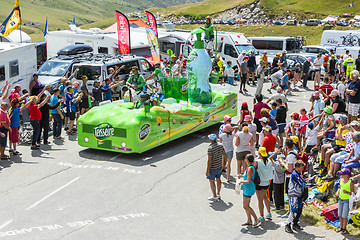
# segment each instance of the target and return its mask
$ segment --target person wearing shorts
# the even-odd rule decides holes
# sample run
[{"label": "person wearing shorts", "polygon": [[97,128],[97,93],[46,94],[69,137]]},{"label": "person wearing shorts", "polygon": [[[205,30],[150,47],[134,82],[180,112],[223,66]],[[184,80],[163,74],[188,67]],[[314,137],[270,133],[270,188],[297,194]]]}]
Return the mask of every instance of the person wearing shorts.
[{"label": "person wearing shorts", "polygon": [[2,102],[1,104],[0,115],[0,147],[1,157],[0,155],[1,160],[6,160],[10,158],[8,155],[5,155],[5,150],[7,143],[7,139],[8,131],[11,131],[10,124],[10,118],[9,118],[7,110],[8,110],[8,105],[6,102]]},{"label": "person wearing shorts", "polygon": [[69,125],[68,132],[66,132],[70,135],[74,135],[75,133],[72,128],[73,128],[74,123],[76,116],[76,108],[75,103],[79,101],[82,95],[81,93],[77,98],[74,98],[73,93],[74,91],[72,86],[68,86],[67,88],[66,99],[66,115],[69,119]]},{"label": "person wearing shorts", "polygon": [[[226,158],[226,154],[224,149],[222,145],[217,143],[217,138],[216,134],[211,134],[207,136],[209,137],[210,144],[207,151],[208,158],[207,163],[206,173],[206,177],[209,181],[210,185],[210,188],[212,192],[212,196],[209,197],[208,200],[213,201],[217,201],[220,199],[221,179],[220,179],[222,171],[222,157]],[[216,185],[215,182],[215,178],[216,180]]]},{"label": "person wearing shorts", "polygon": [[349,100],[348,109],[348,118],[349,122],[356,120],[359,113],[360,103],[360,88],[359,71],[355,70],[351,72],[350,77],[351,81],[349,83],[345,93],[348,95],[348,102]]},{"label": "person wearing shorts", "polygon": [[355,192],[354,189],[354,185],[352,181],[350,180],[351,172],[349,169],[345,168],[338,172],[341,176],[341,178],[339,182],[339,188],[336,194],[339,198],[338,205],[338,215],[340,219],[340,228],[337,229],[336,232],[340,232],[343,234],[347,234],[346,226],[347,226],[349,211],[350,211],[349,200],[351,194]]},{"label": "person wearing shorts", "polygon": [[235,143],[236,149],[237,169],[237,175],[241,177],[244,173],[245,169],[245,164],[244,160],[246,156],[247,155],[251,153],[251,146],[253,146],[253,137],[249,130],[247,123],[243,123],[239,129],[240,133],[239,131],[235,136]]}]

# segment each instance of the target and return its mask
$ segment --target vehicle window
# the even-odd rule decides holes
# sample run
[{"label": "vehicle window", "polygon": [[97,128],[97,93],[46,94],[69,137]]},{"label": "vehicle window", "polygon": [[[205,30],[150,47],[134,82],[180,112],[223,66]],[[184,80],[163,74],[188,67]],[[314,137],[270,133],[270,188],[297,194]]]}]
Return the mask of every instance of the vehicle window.
[{"label": "vehicle window", "polygon": [[[120,71],[118,75],[120,75],[129,74],[131,70],[132,67],[135,66],[140,67],[137,60],[132,60],[134,61],[130,61],[122,63],[116,64],[117,65],[116,66],[121,67],[123,65],[125,65],[125,68],[121,70]],[[114,66],[112,66],[110,67],[115,67],[115,64]],[[110,68],[109,66],[108,68]]]},{"label": "vehicle window", "polygon": [[10,73],[10,77],[14,77],[18,75],[19,75],[19,69],[18,60],[14,60],[9,62]]},{"label": "vehicle window", "polygon": [[39,76],[40,75],[53,76],[65,76],[65,74],[69,68],[71,63],[72,62],[64,62],[50,61],[46,61],[40,68],[38,71]]},{"label": "vehicle window", "polygon": [[290,60],[295,60],[296,57],[292,55],[289,56],[288,54],[287,58]]},{"label": "vehicle window", "polygon": [[319,49],[317,48],[307,48],[309,49],[308,52],[311,53],[319,53]]},{"label": "vehicle window", "polygon": [[230,56],[234,58],[237,58],[238,56],[238,55],[235,49],[232,45],[228,44],[225,44],[224,53],[226,55]]},{"label": "vehicle window", "polygon": [[319,49],[319,53],[325,54],[329,52],[328,51],[324,49]]},{"label": "vehicle window", "polygon": [[106,47],[98,47],[98,53],[101,53],[108,54],[108,48]]},{"label": "vehicle window", "polygon": [[258,52],[260,51],[256,51],[256,49],[252,46],[254,45],[248,44],[244,45],[235,45],[239,53],[240,53],[245,50],[246,53],[249,53],[251,51],[255,51],[255,55],[259,55],[260,53],[261,55],[263,54]]},{"label": "vehicle window", "polygon": [[5,66],[3,65],[1,66],[0,67],[0,81],[6,80],[5,79]]},{"label": "vehicle window", "polygon": [[283,41],[273,40],[268,40],[270,41],[264,40],[253,40],[252,43],[255,48],[261,50],[282,50],[283,48]]},{"label": "vehicle window", "polygon": [[218,43],[218,52],[221,53],[222,51],[223,42],[222,41]]},{"label": "vehicle window", "polygon": [[192,50],[192,48],[187,45],[183,44],[185,45],[182,45],[182,53],[185,58],[187,58]]},{"label": "vehicle window", "polygon": [[160,45],[161,49],[159,50],[162,52],[167,52],[168,49],[171,49],[174,53],[175,51],[175,45],[174,43],[164,42],[161,44]]},{"label": "vehicle window", "polygon": [[298,50],[300,47],[300,41],[296,41],[295,39],[289,39],[287,40],[286,41],[286,50],[289,51]]},{"label": "vehicle window", "polygon": [[144,59],[141,59],[140,61],[141,71],[146,72],[151,71],[151,66],[149,62]]},{"label": "vehicle window", "polygon": [[79,42],[75,42],[75,45],[81,45],[85,43]]},{"label": "vehicle window", "polygon": [[303,56],[298,56],[300,62],[301,60],[302,63],[306,61],[306,58]]},{"label": "vehicle window", "polygon": [[80,66],[74,66],[73,70],[74,69],[80,68],[76,75],[77,80],[78,79],[81,79],[82,76],[85,75],[87,76],[89,80],[94,80],[95,78],[99,78],[101,74],[101,67],[99,66],[92,66],[84,65]]}]

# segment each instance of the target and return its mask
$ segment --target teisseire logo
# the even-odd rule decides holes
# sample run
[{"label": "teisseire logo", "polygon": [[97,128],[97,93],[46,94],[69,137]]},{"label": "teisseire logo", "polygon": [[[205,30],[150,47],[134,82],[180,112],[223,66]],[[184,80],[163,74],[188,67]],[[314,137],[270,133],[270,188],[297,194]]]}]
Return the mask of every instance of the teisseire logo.
[{"label": "teisseire logo", "polygon": [[94,128],[94,136],[97,140],[102,141],[103,141],[109,138],[109,137],[114,135],[114,130],[113,126],[107,123],[102,123],[98,125]]},{"label": "teisseire logo", "polygon": [[139,133],[139,139],[142,140],[143,140],[149,135],[151,127],[149,124],[145,124],[140,128]]},{"label": "teisseire logo", "polygon": [[206,112],[204,116],[204,122],[207,122],[209,119],[211,115],[209,112]]},{"label": "teisseire logo", "polygon": [[188,82],[187,82],[183,84],[181,88],[181,92],[184,93],[186,93],[188,89]]}]

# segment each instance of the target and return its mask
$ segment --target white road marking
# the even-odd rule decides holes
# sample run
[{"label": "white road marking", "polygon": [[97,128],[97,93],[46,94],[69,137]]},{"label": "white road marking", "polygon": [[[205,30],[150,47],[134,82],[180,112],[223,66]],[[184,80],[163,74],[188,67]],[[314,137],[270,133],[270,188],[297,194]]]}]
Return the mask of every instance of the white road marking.
[{"label": "white road marking", "polygon": [[14,221],[12,220],[10,220],[6,222],[0,226],[0,229],[2,229],[8,225],[12,222]]},{"label": "white road marking", "polygon": [[120,154],[119,154],[111,158],[110,159],[110,160],[114,160],[122,155]]},{"label": "white road marking", "polygon": [[67,183],[61,187],[57,189],[48,195],[44,197],[27,208],[24,210],[31,210],[29,209],[33,208],[53,195],[63,189],[79,179],[81,177],[78,177],[74,179]]}]

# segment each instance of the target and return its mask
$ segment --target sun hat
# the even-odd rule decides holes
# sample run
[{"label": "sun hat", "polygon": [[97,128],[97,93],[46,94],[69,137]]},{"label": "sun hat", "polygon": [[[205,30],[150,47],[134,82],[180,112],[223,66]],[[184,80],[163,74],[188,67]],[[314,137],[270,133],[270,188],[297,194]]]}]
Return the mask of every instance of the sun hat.
[{"label": "sun hat", "polygon": [[263,118],[259,119],[260,122],[268,123],[268,119],[265,117],[261,117]]},{"label": "sun hat", "polygon": [[335,97],[339,95],[339,94],[338,90],[334,90],[336,89],[332,90],[329,96],[331,97]]},{"label": "sun hat", "polygon": [[334,113],[333,112],[332,113],[333,109],[331,106],[328,106],[324,108],[324,112],[330,114]]},{"label": "sun hat", "polygon": [[317,91],[316,90],[313,94],[313,96],[317,96],[316,97],[320,96],[320,93]]},{"label": "sun hat", "polygon": [[270,132],[272,130],[270,126],[266,126],[262,128],[264,131]]},{"label": "sun hat", "polygon": [[250,115],[247,115],[244,117],[244,121],[247,122],[252,120],[252,119]]},{"label": "sun hat", "polygon": [[345,114],[341,114],[339,117],[339,119],[343,121],[343,122],[347,122],[348,118]]},{"label": "sun hat", "polygon": [[263,157],[267,157],[268,155],[265,147],[260,147],[258,151],[261,156]]},{"label": "sun hat", "polygon": [[346,168],[343,168],[339,171],[337,172],[341,175],[347,175],[351,176],[351,172],[350,169]]},{"label": "sun hat", "polygon": [[263,157],[267,157],[268,155],[266,151],[266,148],[264,147],[260,147],[259,150],[260,155]]},{"label": "sun hat", "polygon": [[223,118],[224,123],[232,119],[231,118],[231,117],[227,115],[226,114]]},{"label": "sun hat", "polygon": [[228,133],[232,131],[232,127],[231,124],[226,124],[224,128],[224,132],[227,132]]},{"label": "sun hat", "polygon": [[216,134],[211,134],[207,136],[209,137],[208,138],[213,141],[215,141],[217,138]]},{"label": "sun hat", "polygon": [[299,142],[299,138],[296,136],[290,136],[291,140],[292,139],[295,144],[297,144]]}]

